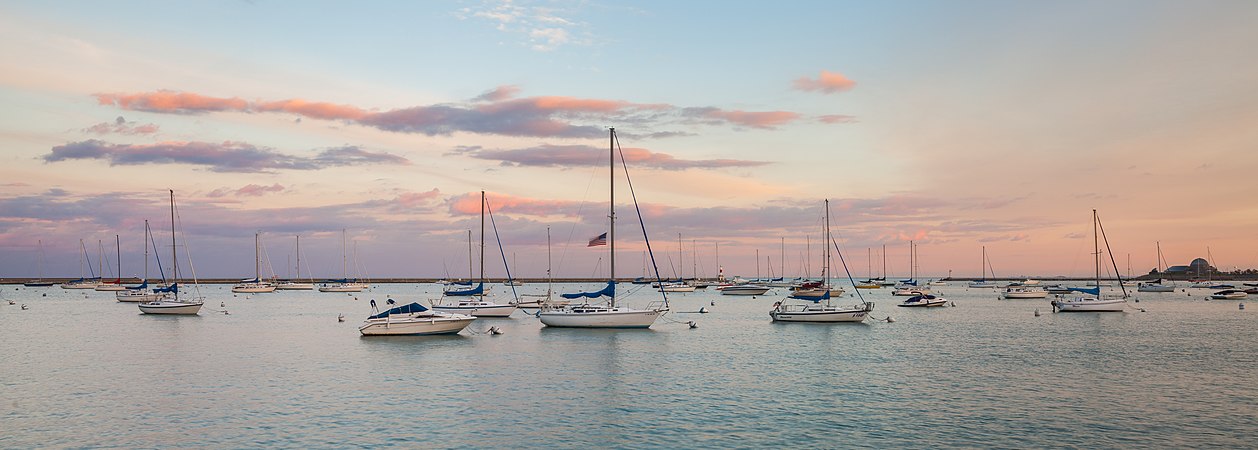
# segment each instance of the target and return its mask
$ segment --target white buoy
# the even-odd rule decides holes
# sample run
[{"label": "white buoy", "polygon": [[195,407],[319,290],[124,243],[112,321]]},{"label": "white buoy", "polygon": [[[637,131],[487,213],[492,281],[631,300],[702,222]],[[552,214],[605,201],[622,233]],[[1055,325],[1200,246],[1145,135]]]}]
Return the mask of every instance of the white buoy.
[{"label": "white buoy", "polygon": [[889,316],[884,320],[888,323],[894,323],[895,321],[895,319]]},{"label": "white buoy", "polygon": [[220,307],[225,307],[225,302],[221,302],[220,305]]},{"label": "white buoy", "polygon": [[1035,309],[1034,312],[1034,316],[1036,317],[1040,317],[1041,315],[1041,314],[1038,309]]},{"label": "white buoy", "polygon": [[15,305],[15,302],[13,300],[9,300],[8,303],[10,305]]}]

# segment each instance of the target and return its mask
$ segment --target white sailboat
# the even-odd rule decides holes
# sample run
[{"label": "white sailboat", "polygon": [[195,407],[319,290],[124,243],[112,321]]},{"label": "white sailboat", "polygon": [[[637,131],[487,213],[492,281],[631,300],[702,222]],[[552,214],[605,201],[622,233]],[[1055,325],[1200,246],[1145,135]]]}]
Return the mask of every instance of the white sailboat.
[{"label": "white sailboat", "polygon": [[[1150,282],[1145,282],[1137,284],[1137,292],[1174,292],[1175,286],[1171,283],[1166,283],[1163,279],[1159,278],[1160,279]],[[1164,273],[1162,253],[1160,249],[1160,241],[1155,242],[1157,251],[1156,257],[1157,259],[1157,266],[1159,277]]]},{"label": "white sailboat", "polygon": [[836,306],[832,304],[831,292],[828,283],[830,276],[830,248],[833,242],[830,236],[829,211],[828,199],[825,199],[825,234],[824,238],[825,254],[822,273],[822,277],[825,282],[819,289],[819,297],[801,297],[797,295],[792,295],[786,300],[793,299],[803,300],[808,303],[796,304],[789,303],[785,300],[777,302],[769,314],[773,321],[788,322],[815,322],[826,323],[849,322],[860,322],[865,320],[874,307],[873,303],[863,301],[863,295],[861,304],[852,306]]},{"label": "white sailboat", "polygon": [[346,229],[342,229],[342,278],[338,280],[329,280],[329,282],[322,285],[317,289],[321,292],[334,292],[339,293],[360,292],[367,288],[367,285],[358,281],[358,279],[348,279],[347,274],[346,233]]},{"label": "white sailboat", "polygon": [[930,293],[929,287],[919,286],[916,277],[916,253],[914,241],[910,241],[910,278],[907,280],[902,280],[896,287],[892,294],[894,296],[908,296],[913,297],[927,295]]},{"label": "white sailboat", "polygon": [[[276,290],[313,290],[315,286],[312,277],[308,276],[307,281],[291,280],[283,280],[276,283]],[[297,278],[301,277],[300,238],[299,234],[296,237],[296,270]],[[309,270],[307,272],[309,276]]]},{"label": "white sailboat", "polygon": [[124,291],[126,288],[122,285],[121,274],[120,239],[119,235],[116,235],[116,255],[118,272],[115,280],[111,282],[103,282],[97,285],[93,290],[100,291],[104,291],[113,292]]},{"label": "white sailboat", "polygon": [[[1094,208],[1093,212],[1094,232],[1094,259],[1096,270],[1095,287],[1090,289],[1073,288],[1073,290],[1086,294],[1092,294],[1069,298],[1052,300],[1051,304],[1054,309],[1061,312],[1121,312],[1125,310],[1127,293],[1125,287],[1119,282],[1119,286],[1122,290],[1124,296],[1117,298],[1105,298],[1101,296],[1100,265],[1100,259],[1102,254],[1099,249],[1099,218]],[[1118,269],[1115,265],[1115,274]]]},{"label": "white sailboat", "polygon": [[80,278],[78,279],[66,282],[59,285],[63,289],[94,289],[99,283],[99,279],[93,272],[91,278],[84,278],[84,266],[90,271],[90,259],[86,251],[84,241],[80,238],[80,245],[83,257],[80,261]]},{"label": "white sailboat", "polygon": [[[170,190],[170,199],[172,234],[172,264],[173,268],[172,277],[173,282],[171,286],[160,290],[172,292],[173,297],[138,304],[141,313],[159,315],[197,315],[204,303],[198,298],[180,298],[179,291],[179,268],[177,255],[175,203],[172,190]],[[197,287],[196,275],[193,271],[193,286]]]},{"label": "white sailboat", "polygon": [[43,270],[44,252],[42,246],[42,240],[37,240],[38,251],[37,258],[37,270],[38,278],[34,280],[30,280],[22,284],[26,287],[49,287],[54,285],[56,283],[49,281],[43,281]]},{"label": "white sailboat", "polygon": [[235,293],[266,293],[273,292],[278,288],[272,283],[264,280],[260,278],[261,253],[260,252],[260,233],[255,231],[255,278],[244,280],[232,287],[231,291]]},{"label": "white sailboat", "polygon": [[978,280],[968,283],[967,287],[972,288],[993,289],[999,286],[995,283],[986,279],[988,264],[985,247],[984,245],[982,248],[982,277]]},{"label": "white sailboat", "polygon": [[479,282],[477,286],[471,289],[459,291],[444,291],[443,296],[443,303],[431,306],[434,311],[471,315],[478,318],[491,317],[508,317],[519,308],[513,304],[500,304],[484,299],[484,255],[485,241],[484,237],[485,213],[485,192],[481,190],[481,220],[480,267]]},{"label": "white sailboat", "polygon": [[547,257],[548,264],[546,273],[547,283],[547,290],[545,294],[522,294],[521,297],[532,297],[536,300],[518,300],[511,303],[522,309],[539,309],[544,306],[557,307],[565,306],[570,303],[566,300],[558,300],[553,298],[553,280],[551,260],[551,244],[550,227],[547,227]]},{"label": "white sailboat", "polygon": [[149,288],[147,279],[148,273],[148,269],[149,245],[151,241],[151,231],[147,218],[145,221],[145,235],[143,243],[145,248],[144,257],[144,278],[139,286],[129,286],[123,291],[116,292],[115,297],[116,301],[126,303],[150,302],[169,298],[170,294],[166,292],[159,292]]},{"label": "white sailboat", "polygon": [[[615,250],[615,172],[616,136],[614,128],[609,128],[609,139],[610,191],[608,244],[610,256],[609,280],[605,288],[596,292],[563,295],[564,299],[587,298],[586,302],[579,305],[570,305],[563,308],[544,309],[538,313],[539,320],[548,327],[607,328],[648,328],[663,314],[667,311],[667,303],[648,305],[648,309],[641,310],[616,305]],[[610,297],[607,304],[590,304],[587,299],[598,298],[603,296]]]}]

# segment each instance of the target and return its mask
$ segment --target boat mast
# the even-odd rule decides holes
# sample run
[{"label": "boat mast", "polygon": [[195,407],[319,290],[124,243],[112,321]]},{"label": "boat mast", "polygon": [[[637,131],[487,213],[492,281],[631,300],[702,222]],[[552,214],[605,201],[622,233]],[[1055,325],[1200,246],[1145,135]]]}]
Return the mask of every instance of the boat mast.
[{"label": "boat mast", "polygon": [[179,281],[177,257],[177,246],[175,232],[175,212],[174,205],[173,190],[169,190],[170,196],[171,229],[172,231],[172,262],[173,266],[172,271],[172,279],[176,289],[173,289],[175,302],[179,300],[179,291],[177,285]]},{"label": "boat mast", "polygon": [[986,282],[986,267],[987,269],[986,257],[985,246],[982,246],[982,258],[981,265],[982,275],[980,281]]},{"label": "boat mast", "polygon": [[481,211],[480,244],[480,259],[479,282],[484,284],[484,259],[485,239],[484,235],[485,217],[485,191],[481,190]]},{"label": "boat mast", "polygon": [[[610,169],[609,186],[609,256],[609,278],[614,286],[615,280],[615,210],[614,206],[615,198],[615,135],[615,131],[614,127],[609,127],[609,165]],[[615,296],[613,289],[613,294],[610,298],[609,304],[611,308],[615,308]]]},{"label": "boat mast", "polygon": [[780,262],[781,270],[779,274],[780,277],[784,278],[785,270],[785,246],[784,242],[785,238],[781,236],[781,260]]},{"label": "boat mast", "polygon": [[678,272],[679,270],[679,280],[684,280],[684,251],[683,246],[682,235],[680,232],[678,235],[679,249]]},{"label": "boat mast", "polygon": [[882,271],[881,276],[883,279],[883,281],[885,281],[886,275],[886,260],[885,249],[886,245],[884,243],[882,246]]},{"label": "boat mast", "polygon": [[697,241],[692,239],[692,276],[697,280],[699,280],[697,269]]},{"label": "boat mast", "polygon": [[259,238],[260,232],[255,232],[255,280],[260,281],[260,265],[259,242]]},{"label": "boat mast", "polygon": [[824,202],[825,208],[825,240],[824,244],[825,250],[825,259],[823,263],[823,271],[822,288],[829,290],[829,284],[828,282],[830,274],[830,242],[829,203],[827,198]]},{"label": "boat mast", "polygon": [[552,294],[553,276],[551,264],[551,241],[550,228],[548,225],[547,230],[547,248],[548,262],[547,277],[548,281],[547,300],[549,300]]},{"label": "boat mast", "polygon": [[1094,228],[1094,260],[1096,268],[1095,277],[1096,285],[1098,292],[1098,300],[1100,297],[1099,293],[1101,288],[1100,277],[1100,264],[1099,239],[1097,231],[1097,211],[1093,208]]},{"label": "boat mast", "polygon": [[468,282],[475,278],[474,263],[473,255],[472,232],[469,228],[467,231],[468,243],[469,267],[469,277]]},{"label": "boat mast", "polygon": [[121,284],[121,270],[120,247],[120,237],[116,233],[116,255],[118,272],[117,273],[117,278],[116,280],[118,284]]},{"label": "boat mast", "polygon": [[347,229],[343,228],[342,239],[342,265],[343,271],[342,278],[343,280],[347,278],[347,271],[346,248],[346,230]]},{"label": "boat mast", "polygon": [[145,263],[144,266],[144,282],[148,281],[147,280],[148,268],[148,255],[149,257],[148,248],[148,243],[150,232],[149,223],[147,219],[145,219],[145,235],[143,245],[144,243],[144,251],[145,249],[144,258]]}]

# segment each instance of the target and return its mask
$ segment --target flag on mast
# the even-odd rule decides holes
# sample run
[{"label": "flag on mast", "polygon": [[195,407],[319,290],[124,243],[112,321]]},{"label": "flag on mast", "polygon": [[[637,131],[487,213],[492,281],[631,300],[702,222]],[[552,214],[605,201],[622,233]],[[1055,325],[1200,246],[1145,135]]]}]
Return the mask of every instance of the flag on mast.
[{"label": "flag on mast", "polygon": [[607,233],[605,232],[600,235],[589,240],[587,247],[600,246],[607,245]]}]

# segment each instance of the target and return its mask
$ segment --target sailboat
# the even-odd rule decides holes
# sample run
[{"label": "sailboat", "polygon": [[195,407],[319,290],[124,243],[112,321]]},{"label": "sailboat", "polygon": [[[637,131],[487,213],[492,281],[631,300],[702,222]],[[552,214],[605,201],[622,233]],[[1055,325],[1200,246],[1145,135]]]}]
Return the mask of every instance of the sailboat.
[{"label": "sailboat", "polygon": [[547,226],[547,260],[548,264],[546,273],[547,283],[547,290],[545,294],[523,294],[520,296],[539,298],[535,300],[526,301],[522,300],[510,302],[521,309],[538,309],[548,305],[554,307],[567,305],[569,302],[565,300],[560,301],[553,298],[553,279],[551,263],[551,243],[550,228]]},{"label": "sailboat", "polygon": [[513,304],[500,304],[484,299],[484,255],[485,241],[484,237],[485,213],[485,192],[481,190],[481,220],[480,271],[478,284],[470,289],[459,291],[443,291],[443,297],[449,297],[443,304],[432,305],[432,309],[439,312],[465,314],[479,318],[488,317],[508,317],[519,308]]},{"label": "sailboat", "polygon": [[365,289],[367,285],[358,281],[358,279],[348,279],[347,274],[346,237],[346,230],[342,229],[342,279],[330,280],[318,288],[319,292],[360,292]]},{"label": "sailboat", "polygon": [[[516,279],[509,279],[503,281],[503,285],[508,286],[523,286],[523,281]],[[518,268],[519,267],[516,263],[516,256],[513,252],[512,259],[512,266]]]},{"label": "sailboat", "polygon": [[[829,268],[831,263],[829,253],[830,246],[826,244],[826,250],[823,263],[822,279],[819,281],[806,281],[796,286],[792,287],[791,292],[788,298],[804,300],[815,302],[825,299],[842,296],[845,291],[840,287],[833,286],[830,282],[831,275]],[[828,225],[828,198],[825,203],[826,207],[827,219],[825,232],[823,236],[823,243],[827,243],[832,240]]]},{"label": "sailboat", "polygon": [[[147,218],[145,221],[145,234],[143,243],[145,250],[144,278],[139,286],[127,286],[124,291],[115,292],[115,299],[119,302],[127,303],[142,302],[149,302],[168,298],[170,294],[166,292],[160,292],[149,289],[147,275],[148,277],[148,250],[151,241],[152,243],[151,231]],[[160,259],[159,261],[159,272],[160,270]]]},{"label": "sailboat", "polygon": [[231,291],[235,293],[266,293],[273,292],[278,288],[270,282],[262,280],[260,276],[261,255],[260,250],[260,233],[255,232],[255,277],[251,279],[246,279],[237,284],[232,287]]},{"label": "sailboat", "polygon": [[59,286],[63,289],[94,289],[99,283],[94,271],[91,278],[84,278],[83,273],[85,265],[89,271],[91,271],[90,262],[90,258],[87,253],[84,242],[80,238],[80,245],[83,257],[80,261],[80,278],[78,279],[66,282]]},{"label": "sailboat", "polygon": [[906,280],[902,280],[896,287],[892,294],[895,296],[906,296],[915,297],[929,294],[929,288],[919,286],[916,277],[916,253],[914,241],[910,241],[910,278]]},{"label": "sailboat", "polygon": [[[295,280],[283,280],[275,284],[277,290],[313,290],[315,286],[312,277],[308,277],[306,282]],[[296,235],[296,260],[297,278],[300,278],[301,274],[300,241],[300,236]],[[307,272],[309,276],[308,268]]]},{"label": "sailboat", "polygon": [[[1094,232],[1094,260],[1096,269],[1095,284],[1093,288],[1072,288],[1072,290],[1089,295],[1085,295],[1072,298],[1052,300],[1051,305],[1055,310],[1063,312],[1123,312],[1127,304],[1127,292],[1120,279],[1119,286],[1123,293],[1122,298],[1102,298],[1101,293],[1102,287],[1100,277],[1101,257],[1102,253],[1099,249],[1099,234],[1104,234],[1100,224],[1099,217],[1094,208],[1093,212]],[[1110,250],[1106,239],[1107,253]],[[1118,270],[1115,263],[1115,274]]]},{"label": "sailboat", "polygon": [[684,251],[682,243],[682,236],[679,232],[678,236],[679,252],[678,268],[680,273],[676,281],[667,282],[663,282],[657,286],[662,292],[675,293],[679,293],[694,292],[697,288],[693,285],[684,281],[684,264],[683,266]]},{"label": "sailboat", "polygon": [[117,267],[118,271],[116,279],[111,282],[104,282],[97,285],[94,289],[97,291],[108,291],[112,292],[123,291],[127,288],[121,284],[121,268],[120,245],[120,240],[119,235],[116,235],[116,249]]},{"label": "sailboat", "polygon": [[43,268],[44,252],[42,248],[42,240],[37,240],[38,249],[37,262],[37,267],[38,279],[28,281],[22,284],[27,287],[49,287],[54,285],[56,283],[49,281],[43,281]]},{"label": "sailboat", "polygon": [[978,280],[969,283],[966,287],[973,288],[993,289],[999,286],[995,283],[986,279],[988,263],[986,255],[985,245],[982,248],[982,277]]},{"label": "sailboat", "polygon": [[[1137,286],[1137,292],[1174,292],[1174,286],[1170,284],[1165,284],[1163,279],[1160,278],[1154,281],[1139,283]],[[1160,241],[1155,242],[1157,251],[1157,271],[1160,276],[1164,273],[1162,253],[1160,249]]]},{"label": "sailboat", "polygon": [[[584,298],[588,300],[579,305],[571,305],[561,308],[544,309],[538,313],[539,320],[548,327],[609,328],[648,328],[663,314],[667,311],[667,295],[661,292],[664,299],[663,303],[653,303],[643,310],[616,305],[615,252],[615,171],[616,139],[615,128],[609,128],[609,159],[610,171],[609,180],[610,186],[608,247],[610,255],[609,278],[605,287],[599,291],[568,294],[562,294],[563,298],[571,299]],[[588,299],[596,299],[604,296],[609,297],[608,304],[590,304]],[[628,179],[627,166],[622,155],[621,162],[626,165],[626,176]]]},{"label": "sailboat", "polygon": [[867,247],[867,271],[868,279],[855,283],[854,287],[858,289],[877,289],[881,288],[881,284],[876,279],[872,277],[872,249]]},{"label": "sailboat", "polygon": [[824,284],[819,290],[819,296],[802,296],[798,294],[791,295],[787,299],[793,299],[804,300],[811,303],[791,304],[785,300],[777,302],[769,313],[772,320],[776,322],[812,322],[825,323],[848,322],[862,322],[874,308],[874,304],[862,300],[862,304],[851,306],[836,306],[832,304],[830,290],[828,284],[830,277],[830,248],[832,241],[830,236],[829,217],[829,201],[825,199],[825,255],[822,268],[822,277]]},{"label": "sailboat", "polygon": [[[179,291],[179,269],[177,256],[175,203],[172,190],[170,190],[170,197],[172,240],[172,264],[173,268],[172,277],[173,282],[171,286],[157,290],[172,293],[173,297],[138,304],[141,313],[160,315],[197,315],[204,303],[198,298],[180,298]],[[194,270],[193,277],[193,283],[194,289],[198,287]]]}]

